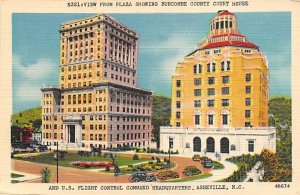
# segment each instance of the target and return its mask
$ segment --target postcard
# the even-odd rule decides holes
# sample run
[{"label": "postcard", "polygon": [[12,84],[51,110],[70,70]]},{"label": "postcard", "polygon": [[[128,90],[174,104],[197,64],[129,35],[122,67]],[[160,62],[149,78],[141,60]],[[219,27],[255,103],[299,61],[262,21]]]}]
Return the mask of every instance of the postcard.
[{"label": "postcard", "polygon": [[105,194],[152,193],[166,194],[179,193],[196,194],[200,193],[225,194],[257,193],[296,194],[300,191],[296,183],[299,176],[297,150],[299,146],[297,128],[299,124],[298,98],[299,48],[299,2],[266,0],[262,2],[253,0],[239,1],[166,1],[162,0],[146,1],[83,1],[37,1],[1,0],[0,5],[0,59],[1,119],[2,129],[0,162],[2,169],[0,176],[1,194],[72,194],[101,193]]}]

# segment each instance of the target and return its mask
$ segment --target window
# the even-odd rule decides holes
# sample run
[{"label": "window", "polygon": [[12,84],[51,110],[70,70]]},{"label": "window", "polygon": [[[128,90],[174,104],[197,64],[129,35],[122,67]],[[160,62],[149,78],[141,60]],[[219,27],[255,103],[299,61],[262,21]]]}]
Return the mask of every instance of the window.
[{"label": "window", "polygon": [[222,124],[224,125],[228,125],[228,115],[227,114],[223,114],[222,117]]},{"label": "window", "polygon": [[222,91],[223,96],[225,94],[229,94],[229,87],[224,87],[223,86]]},{"label": "window", "polygon": [[193,72],[194,70],[194,74],[198,74],[202,72],[202,65],[200,64],[195,64],[194,67]]},{"label": "window", "polygon": [[245,78],[246,82],[250,82],[251,80],[251,74],[249,73],[247,74],[246,74]]},{"label": "window", "polygon": [[194,100],[194,107],[196,108],[201,107],[201,100]]},{"label": "window", "polygon": [[245,110],[245,117],[247,118],[251,117],[251,111],[249,110]]},{"label": "window", "polygon": [[181,80],[176,80],[176,86],[179,87],[181,86]]},{"label": "window", "polygon": [[176,108],[180,108],[181,106],[181,102],[180,101],[176,101]]},{"label": "window", "polygon": [[195,125],[200,125],[200,115],[195,115]]},{"label": "window", "polygon": [[248,152],[254,152],[254,140],[248,140]]},{"label": "window", "polygon": [[213,88],[208,88],[208,95],[215,95],[215,89]]},{"label": "window", "polygon": [[229,99],[223,99],[221,100],[222,102],[221,101],[222,106],[226,107],[224,106],[229,106]]},{"label": "window", "polygon": [[215,78],[213,77],[208,77],[208,84],[211,84],[209,85],[214,84],[215,84]]},{"label": "window", "polygon": [[181,92],[182,91],[178,90],[176,92],[176,97],[181,97]]},{"label": "window", "polygon": [[245,89],[246,94],[250,94],[251,92],[251,86],[246,86]]},{"label": "window", "polygon": [[222,76],[222,83],[224,84],[228,84],[229,82],[229,76]]},{"label": "window", "polygon": [[208,107],[213,107],[214,105],[214,100],[208,100]]},{"label": "window", "polygon": [[180,127],[181,126],[180,122],[176,122],[176,127]]},{"label": "window", "polygon": [[249,122],[245,122],[245,127],[251,127],[251,123]]},{"label": "window", "polygon": [[207,64],[207,72],[215,72],[215,63],[214,63],[210,62],[212,63]]},{"label": "window", "polygon": [[174,142],[173,143],[173,138],[169,137],[169,148],[173,148]]},{"label": "window", "polygon": [[201,78],[195,78],[194,81],[194,85],[199,86],[197,85],[201,85]]},{"label": "window", "polygon": [[181,115],[181,113],[180,112],[176,112],[176,118],[179,119],[180,119]]},{"label": "window", "polygon": [[201,96],[201,89],[194,89],[194,96]]},{"label": "window", "polygon": [[245,100],[245,104],[246,106],[250,106],[251,104],[251,98],[246,98]]},{"label": "window", "polygon": [[222,61],[221,64],[221,71],[226,71],[230,70],[230,61]]},{"label": "window", "polygon": [[214,123],[214,115],[210,114],[209,116],[208,114],[208,123],[209,125],[213,125]]}]

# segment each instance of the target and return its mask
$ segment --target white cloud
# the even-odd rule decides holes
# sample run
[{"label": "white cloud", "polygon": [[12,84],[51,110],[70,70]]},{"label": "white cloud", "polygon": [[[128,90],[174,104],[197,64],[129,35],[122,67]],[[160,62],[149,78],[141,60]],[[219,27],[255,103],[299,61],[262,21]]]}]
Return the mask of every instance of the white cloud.
[{"label": "white cloud", "polygon": [[[34,102],[38,105],[40,105],[41,97],[41,93],[40,89],[43,83],[50,84],[57,83],[55,74],[56,74],[57,65],[51,60],[47,59],[38,59],[35,63],[24,65],[22,59],[18,56],[13,56],[13,77],[14,83],[13,90],[14,100],[16,104],[15,106],[22,104],[30,103]],[[54,81],[53,76],[55,79]]]},{"label": "white cloud", "polygon": [[21,61],[19,57],[14,56],[14,64],[16,72],[21,77],[33,80],[39,80],[49,76],[50,75],[56,71],[54,70],[58,67],[51,61],[53,60],[45,59],[38,59],[36,62],[36,63],[25,66],[21,63]]}]

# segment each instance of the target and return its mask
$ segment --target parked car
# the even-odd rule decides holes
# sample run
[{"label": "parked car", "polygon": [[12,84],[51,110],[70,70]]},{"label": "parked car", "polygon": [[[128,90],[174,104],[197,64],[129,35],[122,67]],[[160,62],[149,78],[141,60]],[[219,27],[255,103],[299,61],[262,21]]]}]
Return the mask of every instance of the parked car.
[{"label": "parked car", "polygon": [[201,159],[200,155],[199,154],[195,154],[192,158],[193,161],[200,161]]},{"label": "parked car", "polygon": [[39,145],[37,149],[39,150],[39,152],[43,152],[48,151],[48,149],[47,145],[40,145],[40,147]]},{"label": "parked car", "polygon": [[167,171],[160,171],[156,176],[158,179],[165,180],[168,178],[178,178],[179,176],[179,174],[177,172],[169,170],[165,170]]},{"label": "parked car", "polygon": [[206,160],[205,160],[203,164],[204,168],[213,168],[213,165],[212,160],[208,159]]},{"label": "parked car", "polygon": [[156,180],[156,179],[155,175],[151,174],[152,175],[149,175],[145,172],[136,172],[134,173],[129,177],[129,181],[132,182],[138,182],[142,181],[147,182],[155,182]]},{"label": "parked car", "polygon": [[210,160],[211,159],[205,156],[202,156],[200,159],[201,164],[204,165],[204,163],[206,160]]},{"label": "parked car", "polygon": [[196,167],[194,166],[189,166],[185,167],[185,168],[183,172],[184,175],[189,176],[197,175],[202,173],[203,172]]}]

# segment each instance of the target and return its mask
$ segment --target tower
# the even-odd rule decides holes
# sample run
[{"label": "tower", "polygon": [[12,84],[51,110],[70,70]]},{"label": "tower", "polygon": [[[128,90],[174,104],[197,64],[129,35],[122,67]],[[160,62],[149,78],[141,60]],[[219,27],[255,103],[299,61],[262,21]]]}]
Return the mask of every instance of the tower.
[{"label": "tower", "polygon": [[185,57],[183,62],[177,64],[176,71],[172,78],[172,111],[171,126],[194,127],[215,127],[219,128],[226,127],[266,127],[268,124],[268,101],[269,87],[268,83],[269,77],[267,61],[263,53],[259,51],[259,47],[247,40],[246,37],[239,33],[237,27],[237,20],[235,15],[227,11],[219,11],[217,15],[210,21],[210,29],[209,34],[205,41],[199,44],[197,49]]},{"label": "tower", "polygon": [[59,87],[45,86],[41,89],[43,93],[42,107],[43,125],[43,143],[49,145],[54,145],[58,144],[62,147],[77,149],[87,149],[93,147],[98,147],[102,148],[127,146],[136,147],[146,147],[150,144],[151,136],[151,120],[152,92],[138,88],[136,84],[137,74],[137,70],[138,34],[108,15],[102,14],[96,16],[68,22],[61,24],[59,32],[60,34],[60,70]]},{"label": "tower", "polygon": [[172,127],[160,127],[160,139],[161,149],[168,150],[170,144],[180,152],[185,153],[195,152],[228,154],[233,155],[240,155],[246,153],[260,153],[265,147],[276,152],[276,132],[274,127],[268,127],[269,72],[267,60],[262,52],[260,51],[258,46],[248,41],[247,38],[238,31],[237,18],[234,14],[225,10],[221,10],[210,21],[208,35],[205,40],[198,44],[197,48],[176,65],[176,70],[172,77],[172,107],[170,123]]}]

